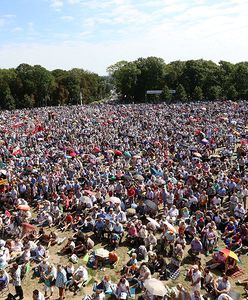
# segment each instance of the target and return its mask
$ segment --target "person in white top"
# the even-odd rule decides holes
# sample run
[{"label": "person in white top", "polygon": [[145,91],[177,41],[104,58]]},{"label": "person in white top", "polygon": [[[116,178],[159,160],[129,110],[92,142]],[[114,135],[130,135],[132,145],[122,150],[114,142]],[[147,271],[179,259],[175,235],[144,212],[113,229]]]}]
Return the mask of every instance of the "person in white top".
[{"label": "person in white top", "polygon": [[228,295],[229,294],[224,293],[220,295],[219,296],[217,300],[233,300],[233,298]]},{"label": "person in white top", "polygon": [[192,271],[192,292],[199,291],[200,291],[201,287],[201,273],[197,265],[194,265]]},{"label": "person in white top", "polygon": [[74,295],[78,294],[77,293],[77,292],[88,279],[88,271],[82,266],[80,266],[74,273],[71,282],[68,286],[70,290],[73,290],[74,288]]},{"label": "person in white top", "polygon": [[176,220],[179,214],[179,210],[177,209],[175,205],[173,205],[169,210],[168,215],[166,219],[169,221],[172,221],[173,224]]},{"label": "person in white top", "polygon": [[243,208],[241,203],[237,203],[239,204],[235,207],[234,211],[234,215],[237,219],[238,218],[242,219],[244,216],[246,212],[247,211]]},{"label": "person in white top", "polygon": [[36,289],[36,290],[33,291],[33,294],[32,299],[35,300],[45,300],[45,298],[43,294]]}]

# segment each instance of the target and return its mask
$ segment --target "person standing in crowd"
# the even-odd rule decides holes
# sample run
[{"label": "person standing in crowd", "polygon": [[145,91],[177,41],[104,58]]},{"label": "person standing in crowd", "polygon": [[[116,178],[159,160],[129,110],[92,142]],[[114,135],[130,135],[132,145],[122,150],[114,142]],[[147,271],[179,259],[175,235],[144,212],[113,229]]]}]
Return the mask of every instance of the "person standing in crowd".
[{"label": "person standing in crowd", "polygon": [[57,275],[55,285],[59,290],[59,300],[63,300],[65,295],[65,291],[67,280],[67,275],[65,270],[62,265],[58,265],[57,268]]},{"label": "person standing in crowd", "polygon": [[12,276],[13,284],[15,288],[16,294],[15,293],[15,298],[19,297],[19,300],[25,299],[24,298],[22,286],[21,277],[21,266],[17,265],[19,264],[14,263],[12,266],[13,270],[12,272]]}]

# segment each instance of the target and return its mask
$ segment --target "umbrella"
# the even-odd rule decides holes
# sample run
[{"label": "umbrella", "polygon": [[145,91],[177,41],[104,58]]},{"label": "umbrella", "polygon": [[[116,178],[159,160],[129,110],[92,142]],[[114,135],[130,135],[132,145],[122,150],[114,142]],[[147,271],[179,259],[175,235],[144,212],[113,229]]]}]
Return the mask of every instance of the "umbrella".
[{"label": "umbrella", "polygon": [[132,180],[132,176],[126,174],[126,175],[123,176],[123,180],[124,179],[128,181],[131,181]]},{"label": "umbrella", "polygon": [[130,217],[134,216],[136,213],[136,212],[135,208],[129,208],[125,211],[127,212],[127,216]]},{"label": "umbrella", "polygon": [[144,179],[144,177],[143,176],[138,174],[139,175],[135,175],[134,177],[136,180],[143,181]]},{"label": "umbrella", "polygon": [[158,207],[157,208],[157,204],[150,200],[146,200],[144,203],[148,209],[152,210],[153,211],[157,211]]},{"label": "umbrella", "polygon": [[167,293],[167,291],[162,281],[159,280],[154,278],[152,278],[144,281],[144,286],[148,292],[152,294],[153,296],[157,296],[164,297]]},{"label": "umbrella", "polygon": [[106,152],[112,154],[114,154],[114,151],[110,149],[111,150],[107,150]]},{"label": "umbrella", "polygon": [[30,210],[30,206],[26,205],[19,205],[18,204],[17,209],[24,211],[29,211]]},{"label": "umbrella", "polygon": [[160,178],[157,178],[155,182],[159,185],[164,185],[166,183],[164,179]]},{"label": "umbrella", "polygon": [[2,173],[5,177],[7,173],[7,171],[3,169],[0,170],[0,171],[1,175]]},{"label": "umbrella", "polygon": [[195,153],[194,151],[193,156],[201,158],[202,156],[200,153],[196,152]]},{"label": "umbrella", "polygon": [[221,156],[217,154],[212,154],[214,155],[210,155],[210,158],[221,158]]},{"label": "umbrella", "polygon": [[204,144],[208,144],[210,142],[205,138],[200,141]]},{"label": "umbrella", "polygon": [[231,257],[237,261],[239,261],[239,259],[237,255],[237,254],[230,250],[226,248],[227,249],[220,250],[220,252],[222,252],[225,256],[226,257]]},{"label": "umbrella", "polygon": [[69,156],[74,157],[76,157],[78,155],[74,152],[70,152]]},{"label": "umbrella", "polygon": [[173,231],[175,234],[177,232],[176,228],[171,224],[167,221],[162,222],[167,226],[169,230]]},{"label": "umbrella", "polygon": [[83,190],[83,193],[89,195],[95,195],[96,193],[92,191],[88,190]]},{"label": "umbrella", "polygon": [[83,202],[81,203],[90,204],[92,203],[92,199],[91,201],[90,197],[86,196],[83,196],[79,199]]},{"label": "umbrella", "polygon": [[133,159],[140,159],[142,157],[139,155],[135,155],[134,154]]},{"label": "umbrella", "polygon": [[157,227],[160,228],[160,225],[155,219],[148,217],[146,219]]},{"label": "umbrella", "polygon": [[117,197],[113,197],[115,196],[111,197],[106,201],[109,202],[110,202],[114,204],[120,204],[121,202],[121,200]]},{"label": "umbrella", "polygon": [[109,251],[103,248],[98,248],[100,249],[96,249],[95,252],[95,256],[97,256],[103,258],[108,258],[109,256]]},{"label": "umbrella", "polygon": [[97,153],[101,152],[101,149],[98,147],[94,147],[93,149],[93,153]]},{"label": "umbrella", "polygon": [[240,140],[240,142],[241,145],[246,145],[248,142],[248,140],[247,139],[244,139]]},{"label": "umbrella", "polygon": [[124,154],[126,157],[131,158],[132,155],[131,154],[129,151],[125,151]]},{"label": "umbrella", "polygon": [[22,223],[23,231],[26,232],[31,232],[37,229],[36,228],[34,225],[27,223]]},{"label": "umbrella", "polygon": [[119,150],[115,150],[115,155],[117,156],[121,156],[123,153]]}]

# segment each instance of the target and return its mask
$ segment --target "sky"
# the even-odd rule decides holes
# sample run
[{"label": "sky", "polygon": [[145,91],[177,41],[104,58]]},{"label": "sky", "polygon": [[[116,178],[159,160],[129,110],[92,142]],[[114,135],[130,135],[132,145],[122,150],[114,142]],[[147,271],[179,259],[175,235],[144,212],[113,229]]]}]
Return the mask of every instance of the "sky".
[{"label": "sky", "polygon": [[95,72],[101,75],[105,75],[108,66],[122,60],[134,60],[140,57],[155,56],[162,57],[166,63],[176,60],[201,59],[209,59],[215,61],[225,60],[233,62],[248,61],[248,0],[0,0],[0,68],[7,68],[16,67],[22,63],[27,63],[32,65],[39,64],[50,70],[58,68],[69,70],[76,67]]}]

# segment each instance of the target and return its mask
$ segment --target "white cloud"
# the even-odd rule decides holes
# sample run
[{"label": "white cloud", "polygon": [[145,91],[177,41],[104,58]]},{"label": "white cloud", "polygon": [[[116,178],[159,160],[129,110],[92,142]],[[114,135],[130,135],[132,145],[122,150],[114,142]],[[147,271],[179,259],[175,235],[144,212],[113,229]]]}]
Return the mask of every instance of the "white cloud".
[{"label": "white cloud", "polygon": [[72,16],[62,16],[61,19],[65,21],[68,21],[69,22],[74,20],[74,17]]},{"label": "white cloud", "polygon": [[12,32],[20,32],[24,29],[21,27],[17,27],[19,26],[15,27],[12,29]]},{"label": "white cloud", "polygon": [[[80,67],[104,74],[107,66],[119,60],[133,60],[139,57],[144,57],[152,55],[162,57],[167,62],[179,59],[183,60],[200,58],[213,60],[217,62],[221,60],[227,60],[233,62],[248,60],[248,41],[245,37],[248,33],[247,21],[248,17],[248,0],[219,0],[211,3],[206,0],[89,0],[52,0],[55,9],[60,9],[65,5],[75,5],[77,17],[71,11],[67,14],[59,17],[69,22],[74,17],[79,24],[77,32],[54,32],[50,37],[50,43],[31,43],[23,45],[12,45],[0,47],[1,67],[16,66],[23,62],[34,64],[41,64],[50,69],[59,68],[69,69],[75,67]],[[34,32],[34,24],[29,23],[29,31]],[[0,17],[0,26],[4,19]],[[58,41],[64,39],[63,43]]]},{"label": "white cloud", "polygon": [[63,6],[64,5],[63,0],[50,0],[50,6],[56,10],[61,10],[61,9]]}]

